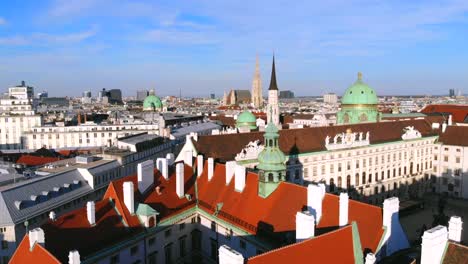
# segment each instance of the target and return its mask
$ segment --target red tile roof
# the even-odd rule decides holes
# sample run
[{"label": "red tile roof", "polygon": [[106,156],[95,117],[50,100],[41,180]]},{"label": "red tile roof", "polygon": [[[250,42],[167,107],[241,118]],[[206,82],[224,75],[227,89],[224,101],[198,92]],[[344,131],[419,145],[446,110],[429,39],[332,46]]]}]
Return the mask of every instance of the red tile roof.
[{"label": "red tile roof", "polygon": [[62,263],[58,260],[42,246],[36,243],[32,250],[30,250],[30,244],[28,235],[26,235],[21,242],[10,260],[10,264],[38,263],[43,264],[59,264]]},{"label": "red tile roof", "polygon": [[421,110],[421,112],[426,114],[439,113],[447,113],[452,115],[453,122],[455,122],[462,123],[467,121],[468,119],[468,105],[443,104],[437,104],[435,105],[428,105]]},{"label": "red tile roof", "polygon": [[[325,145],[325,139],[327,135],[331,137],[339,133],[344,133],[349,128],[357,132],[370,132],[370,138],[371,144],[381,143],[400,140],[403,133],[403,129],[409,126],[413,126],[424,136],[437,135],[437,131],[433,130],[430,123],[425,120],[411,120],[409,121],[394,121],[374,123],[367,123],[351,125],[346,125],[297,129],[286,129],[278,131],[280,135],[279,142],[280,149],[286,154],[294,154],[321,151],[326,150]],[[263,132],[253,132],[249,133],[227,134],[219,135],[199,136],[197,141],[193,142],[198,152],[206,157],[213,157],[223,161],[233,160],[238,153],[251,141],[259,140],[263,143]]]},{"label": "red tile roof", "polygon": [[298,263],[335,263],[339,264],[356,263],[355,259],[353,246],[354,242],[353,240],[352,225],[347,226],[342,228],[311,239],[307,240],[261,254],[248,259],[247,264],[253,264]]},{"label": "red tile roof", "polygon": [[468,146],[468,126],[447,126],[446,131],[444,132],[440,131],[439,142],[441,142],[447,145],[464,146]]},{"label": "red tile roof", "polygon": [[[266,226],[275,233],[292,231],[296,230],[295,215],[307,205],[307,188],[287,182],[281,182],[276,190],[266,198],[261,198],[258,194],[258,175],[251,172],[247,174],[245,190],[241,193],[234,190],[234,177],[226,187],[225,180],[225,164],[216,164],[213,178],[208,182],[206,169],[198,179],[198,197],[201,208],[213,213],[218,203],[224,203],[217,216],[243,229],[252,234],[257,234],[258,229]],[[383,233],[382,224],[382,208],[350,200],[349,205],[349,222],[356,221],[361,235],[361,245],[375,252],[377,248]],[[331,194],[325,194],[322,206],[323,210],[322,217],[317,228],[318,233],[323,233],[339,226],[339,197]]]},{"label": "red tile roof", "polygon": [[60,158],[56,157],[45,157],[29,155],[22,155],[17,161],[16,163],[19,164],[23,164],[27,166],[36,166],[43,165],[48,163],[55,162],[60,160]]},{"label": "red tile roof", "polygon": [[456,244],[452,242],[449,242],[443,258],[442,261],[443,264],[468,264],[468,247],[460,244]]}]

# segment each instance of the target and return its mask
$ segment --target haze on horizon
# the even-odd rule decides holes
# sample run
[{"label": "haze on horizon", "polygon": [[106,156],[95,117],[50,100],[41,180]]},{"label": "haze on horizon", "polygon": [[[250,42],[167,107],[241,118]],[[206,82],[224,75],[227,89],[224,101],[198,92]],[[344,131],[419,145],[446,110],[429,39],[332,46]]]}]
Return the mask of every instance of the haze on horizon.
[{"label": "haze on horizon", "polygon": [[447,94],[449,89],[461,89],[463,93],[468,93],[468,0],[391,1],[357,0],[306,1],[275,1],[219,1],[201,0],[197,1],[93,0],[45,0],[41,1],[3,1],[0,5],[0,92],[24,80],[35,88],[35,92],[47,90],[50,96],[80,95],[83,90],[91,90],[94,96],[101,88],[120,88],[126,96],[135,94],[137,89],[155,89],[158,95],[178,95],[181,88],[184,96],[207,96],[214,92],[218,97],[230,89],[251,89],[256,55],[259,55],[264,93],[269,85],[272,53],[275,52],[279,90],[293,90],[297,96],[320,95],[326,92],[341,93],[356,80],[356,72],[363,72],[365,81],[380,94]]}]

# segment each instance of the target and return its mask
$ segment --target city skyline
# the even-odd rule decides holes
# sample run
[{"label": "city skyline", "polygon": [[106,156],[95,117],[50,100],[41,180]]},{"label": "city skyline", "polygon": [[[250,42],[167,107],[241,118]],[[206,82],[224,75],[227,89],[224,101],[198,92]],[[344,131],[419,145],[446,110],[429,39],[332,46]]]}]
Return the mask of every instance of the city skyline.
[{"label": "city skyline", "polygon": [[272,53],[276,53],[278,86],[280,90],[293,90],[297,96],[312,95],[334,92],[340,95],[356,80],[356,72],[364,72],[363,80],[376,90],[379,95],[396,94],[447,94],[450,88],[467,92],[468,76],[464,74],[468,53],[463,48],[468,42],[467,18],[468,4],[464,1],[422,1],[382,3],[371,1],[335,1],[324,3],[302,3],[292,6],[284,2],[273,5],[265,1],[256,1],[247,7],[234,1],[215,3],[210,1],[158,3],[147,1],[113,1],[83,0],[79,1],[52,1],[3,4],[0,13],[0,55],[2,59],[0,85],[4,90],[23,81],[35,87],[36,92],[47,90],[51,96],[80,95],[83,90],[92,90],[94,96],[100,88],[122,89],[124,95],[135,95],[137,90],[154,88],[159,95],[178,95],[181,88],[184,96],[206,96],[213,92],[219,97],[230,89],[250,89],[255,69],[255,58],[258,53],[264,92],[268,83]]}]

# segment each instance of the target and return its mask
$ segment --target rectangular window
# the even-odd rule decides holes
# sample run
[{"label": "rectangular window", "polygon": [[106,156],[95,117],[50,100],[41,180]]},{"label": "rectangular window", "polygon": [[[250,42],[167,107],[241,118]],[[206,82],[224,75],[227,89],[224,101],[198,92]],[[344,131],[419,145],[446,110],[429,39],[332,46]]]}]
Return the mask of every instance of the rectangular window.
[{"label": "rectangular window", "polygon": [[168,243],[170,244],[166,245],[164,249],[165,253],[165,258],[166,264],[171,264],[173,263],[172,256],[172,243]]},{"label": "rectangular window", "polygon": [[184,236],[179,239],[179,249],[180,257],[184,257],[185,256],[187,252],[186,251],[186,236]]},{"label": "rectangular window", "polygon": [[148,244],[150,246],[154,245],[156,241],[155,237],[151,237],[150,239],[149,237]]},{"label": "rectangular window", "polygon": [[447,162],[448,162],[448,156],[446,154],[444,157],[444,161]]},{"label": "rectangular window", "polygon": [[241,250],[242,249],[246,249],[246,242],[244,240],[240,239],[239,241],[240,245]]},{"label": "rectangular window", "polygon": [[116,264],[120,263],[120,259],[119,254],[115,255],[110,258],[110,264]]},{"label": "rectangular window", "polygon": [[138,246],[134,246],[132,247],[131,247],[130,251],[130,255],[133,256],[137,254],[139,249],[139,248]]},{"label": "rectangular window", "polygon": [[213,221],[211,223],[211,230],[215,232],[216,232],[216,223],[217,222]]},{"label": "rectangular window", "polygon": [[461,161],[460,157],[456,157],[456,163],[460,163]]},{"label": "rectangular window", "polygon": [[171,228],[170,228],[166,230],[165,233],[165,238],[167,238],[171,236]]},{"label": "rectangular window", "polygon": [[184,230],[185,226],[185,223],[181,223],[179,226],[179,230]]},{"label": "rectangular window", "polygon": [[210,246],[210,256],[213,260],[217,260],[218,256],[218,244],[216,240],[215,239],[211,239],[210,244],[211,248]]},{"label": "rectangular window", "polygon": [[8,249],[8,241],[4,240],[2,240],[1,243],[1,248],[4,249]]}]

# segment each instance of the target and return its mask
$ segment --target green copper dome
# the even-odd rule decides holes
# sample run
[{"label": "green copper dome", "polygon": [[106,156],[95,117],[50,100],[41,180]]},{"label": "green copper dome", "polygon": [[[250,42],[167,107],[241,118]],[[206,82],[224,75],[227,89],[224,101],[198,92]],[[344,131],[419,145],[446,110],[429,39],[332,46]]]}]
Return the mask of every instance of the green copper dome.
[{"label": "green copper dome", "polygon": [[143,103],[143,110],[151,111],[154,110],[158,110],[162,109],[162,103],[159,97],[158,97],[154,95],[150,95],[146,97]]},{"label": "green copper dome", "polygon": [[374,105],[378,104],[377,96],[374,90],[362,81],[362,74],[358,72],[358,80],[351,86],[346,90],[341,100],[342,104],[347,105],[367,105],[371,104]]},{"label": "green copper dome", "polygon": [[238,117],[236,123],[236,127],[238,128],[243,127],[247,127],[251,129],[256,129],[256,118],[250,111],[246,110],[244,110]]}]

